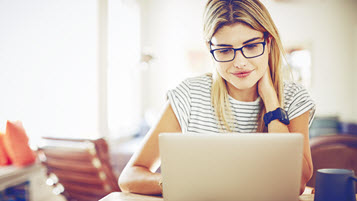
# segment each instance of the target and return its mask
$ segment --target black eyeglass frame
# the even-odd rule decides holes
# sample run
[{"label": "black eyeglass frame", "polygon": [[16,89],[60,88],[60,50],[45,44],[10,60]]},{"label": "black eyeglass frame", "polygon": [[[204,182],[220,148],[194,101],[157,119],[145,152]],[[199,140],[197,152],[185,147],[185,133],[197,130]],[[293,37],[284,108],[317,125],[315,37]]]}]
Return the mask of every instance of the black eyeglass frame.
[{"label": "black eyeglass frame", "polygon": [[[210,52],[215,60],[218,62],[229,62],[234,60],[236,56],[236,51],[241,51],[242,55],[246,58],[249,59],[258,57],[264,54],[265,51],[266,39],[264,36],[264,40],[263,42],[253,43],[245,45],[240,48],[220,48],[212,50],[212,49],[210,51]],[[242,49],[247,46],[251,45],[255,45],[253,44],[262,44],[263,46],[263,50],[261,54],[251,57],[247,57],[244,53]],[[227,49],[232,49],[234,50],[234,54],[233,59],[226,61],[221,61],[217,60],[215,56],[214,55],[214,51],[220,50],[224,50]],[[211,47],[212,48],[212,44],[210,41],[210,49]]]}]

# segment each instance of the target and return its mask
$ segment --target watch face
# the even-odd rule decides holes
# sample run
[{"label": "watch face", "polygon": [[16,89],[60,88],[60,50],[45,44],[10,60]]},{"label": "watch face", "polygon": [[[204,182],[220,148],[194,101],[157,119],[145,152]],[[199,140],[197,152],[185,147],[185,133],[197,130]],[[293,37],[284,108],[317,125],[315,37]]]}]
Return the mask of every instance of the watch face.
[{"label": "watch face", "polygon": [[281,122],[287,125],[288,124],[290,123],[286,112],[285,110],[281,109],[280,111],[281,113],[281,118],[282,116],[281,121]]},{"label": "watch face", "polygon": [[283,114],[282,115],[283,119],[287,119],[287,115],[285,111],[281,113]]},{"label": "watch face", "polygon": [[288,125],[290,122],[287,114],[286,111],[281,108],[277,108],[276,110],[266,113],[263,118],[266,125],[266,126],[272,121],[278,119],[278,120],[286,125]]},{"label": "watch face", "polygon": [[289,125],[289,121],[286,111],[281,108],[278,108],[276,111],[276,117],[274,114],[275,118],[276,119],[277,119],[281,122],[287,125],[288,123]]}]

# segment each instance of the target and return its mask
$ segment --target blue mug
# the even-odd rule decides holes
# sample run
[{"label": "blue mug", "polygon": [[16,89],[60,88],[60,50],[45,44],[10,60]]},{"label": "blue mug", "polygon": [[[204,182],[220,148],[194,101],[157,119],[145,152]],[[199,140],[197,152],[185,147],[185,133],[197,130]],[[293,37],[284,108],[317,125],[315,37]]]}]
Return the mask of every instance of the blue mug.
[{"label": "blue mug", "polygon": [[343,169],[319,169],[316,174],[315,189],[315,196],[314,201],[356,201],[355,182],[357,182],[357,179],[355,175],[353,170]]}]

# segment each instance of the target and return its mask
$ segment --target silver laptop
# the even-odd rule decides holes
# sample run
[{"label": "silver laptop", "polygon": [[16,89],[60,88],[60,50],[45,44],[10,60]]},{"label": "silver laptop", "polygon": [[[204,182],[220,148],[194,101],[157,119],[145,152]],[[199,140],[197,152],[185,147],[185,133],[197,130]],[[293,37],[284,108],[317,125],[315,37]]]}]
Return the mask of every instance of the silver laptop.
[{"label": "silver laptop", "polygon": [[159,137],[159,143],[161,159],[161,171],[163,179],[163,196],[165,201],[294,201],[298,200],[299,194],[301,175],[303,151],[303,136],[299,134],[286,133],[282,134],[239,134],[235,133],[223,134],[210,134],[206,133],[196,134],[168,133],[162,133]]}]

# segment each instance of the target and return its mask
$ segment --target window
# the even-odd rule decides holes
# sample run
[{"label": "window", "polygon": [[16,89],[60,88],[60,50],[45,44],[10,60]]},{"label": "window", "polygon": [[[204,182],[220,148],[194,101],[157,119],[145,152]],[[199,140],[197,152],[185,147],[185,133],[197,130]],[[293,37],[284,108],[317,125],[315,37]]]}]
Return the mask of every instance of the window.
[{"label": "window", "polygon": [[0,90],[1,94],[0,115],[0,123],[4,129],[5,120],[21,120],[31,140],[35,141],[43,135],[65,137],[98,137],[97,108],[98,103],[97,96],[97,44],[97,0],[80,0],[76,1],[66,0],[49,0],[45,1],[39,0],[28,1],[24,0],[13,0],[11,1],[0,1],[0,70]]},{"label": "window", "polygon": [[288,48],[287,51],[287,61],[289,65],[291,68],[291,72],[294,79],[295,80],[299,82],[309,89],[311,86],[311,52],[308,48],[302,47],[294,47],[292,48]]}]

